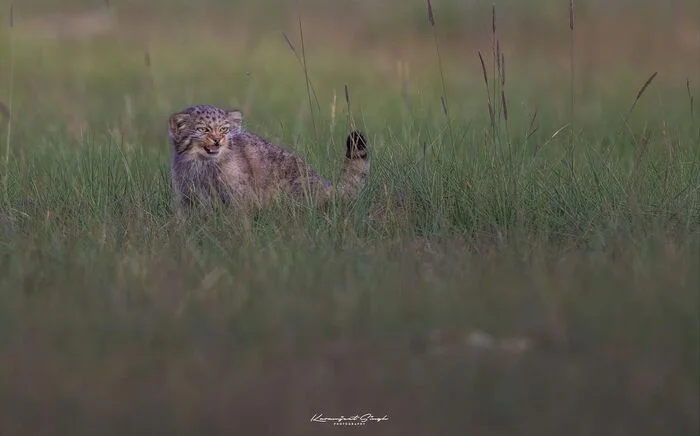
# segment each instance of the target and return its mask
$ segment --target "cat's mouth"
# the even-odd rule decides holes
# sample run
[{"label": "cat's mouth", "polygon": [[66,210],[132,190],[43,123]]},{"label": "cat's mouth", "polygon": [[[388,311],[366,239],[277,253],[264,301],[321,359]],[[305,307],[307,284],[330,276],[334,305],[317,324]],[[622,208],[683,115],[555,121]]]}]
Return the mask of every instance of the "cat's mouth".
[{"label": "cat's mouth", "polygon": [[212,147],[208,146],[203,146],[203,147],[207,154],[211,155],[215,155],[219,154],[220,150],[220,147],[216,146]]}]

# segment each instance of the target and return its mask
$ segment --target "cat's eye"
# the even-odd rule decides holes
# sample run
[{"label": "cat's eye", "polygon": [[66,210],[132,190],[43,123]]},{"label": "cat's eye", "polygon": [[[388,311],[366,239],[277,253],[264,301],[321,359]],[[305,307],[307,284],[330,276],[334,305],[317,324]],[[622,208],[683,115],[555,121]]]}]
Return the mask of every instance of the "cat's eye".
[{"label": "cat's eye", "polygon": [[228,133],[230,129],[229,126],[224,126],[220,127],[220,132],[226,134],[224,133]]},{"label": "cat's eye", "polygon": [[203,133],[207,132],[208,128],[204,126],[200,126],[196,128],[197,133],[198,132]]}]

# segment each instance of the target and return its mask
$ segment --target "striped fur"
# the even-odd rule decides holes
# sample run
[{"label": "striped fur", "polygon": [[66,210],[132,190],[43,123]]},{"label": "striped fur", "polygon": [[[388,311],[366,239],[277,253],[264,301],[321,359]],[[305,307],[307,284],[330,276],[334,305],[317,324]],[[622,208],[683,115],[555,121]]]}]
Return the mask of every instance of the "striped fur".
[{"label": "striped fur", "polygon": [[309,194],[316,202],[324,203],[336,192],[342,198],[354,198],[365,186],[369,172],[370,164],[366,138],[360,131],[352,131],[346,139],[346,151],[343,169],[336,186],[321,176],[301,158],[294,153],[242,128],[243,115],[240,110],[228,110],[209,105],[196,105],[171,115],[169,119],[169,136],[172,148],[171,174],[176,203],[181,206],[203,203],[208,204],[217,197],[226,204],[235,201],[252,201],[258,204],[265,204],[283,194],[288,194],[297,199]]}]

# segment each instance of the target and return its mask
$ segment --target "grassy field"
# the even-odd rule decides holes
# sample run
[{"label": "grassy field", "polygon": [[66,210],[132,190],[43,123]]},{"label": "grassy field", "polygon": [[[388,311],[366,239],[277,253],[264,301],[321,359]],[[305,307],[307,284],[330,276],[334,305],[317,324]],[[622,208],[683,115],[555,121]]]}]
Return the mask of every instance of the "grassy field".
[{"label": "grassy field", "polygon": [[[347,432],[388,435],[695,435],[700,429],[700,31],[698,1],[587,2],[576,9],[572,32],[567,1],[496,2],[496,20],[489,2],[432,1],[434,26],[423,1],[382,0],[273,2],[169,1],[54,2],[37,0],[12,7],[3,1],[0,40],[1,163],[0,246],[0,435],[183,434],[311,435]],[[320,211],[307,204],[283,205],[248,216],[229,211],[177,221],[172,212],[166,116],[196,102],[243,108],[247,128],[298,151],[331,180],[339,174],[347,130],[356,126],[368,134],[372,163],[369,185],[355,203]],[[368,413],[389,419],[352,429],[310,421],[318,413],[331,417]]]}]

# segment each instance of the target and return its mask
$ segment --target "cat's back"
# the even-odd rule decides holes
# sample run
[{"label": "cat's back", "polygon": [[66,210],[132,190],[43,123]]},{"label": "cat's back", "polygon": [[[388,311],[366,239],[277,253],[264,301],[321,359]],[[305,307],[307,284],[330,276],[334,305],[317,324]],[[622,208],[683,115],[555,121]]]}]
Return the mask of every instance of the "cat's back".
[{"label": "cat's back", "polygon": [[318,174],[307,162],[292,151],[281,146],[273,143],[254,133],[246,131],[236,136],[232,145],[234,152],[239,155],[241,159],[247,161],[255,186],[263,190],[290,189],[296,194],[303,184],[308,183],[325,186],[326,182]]}]

